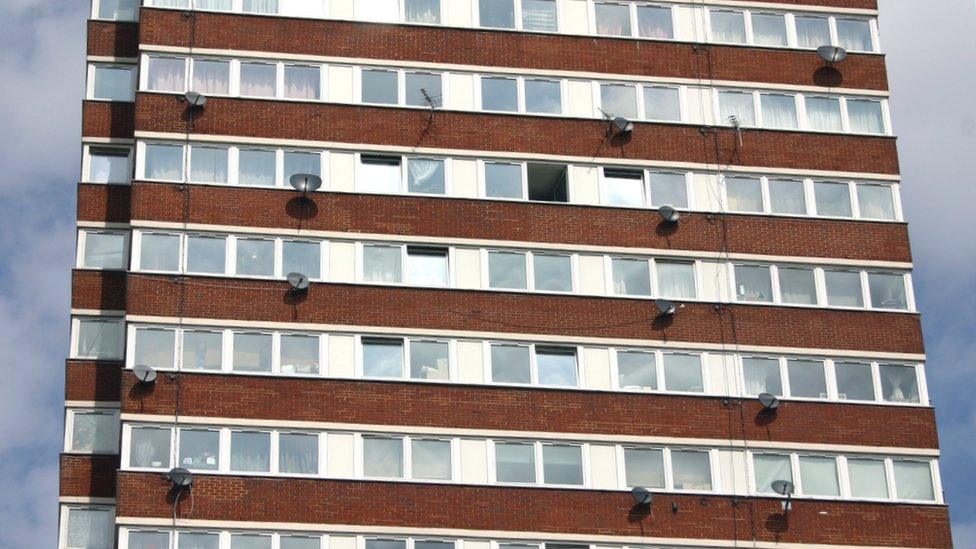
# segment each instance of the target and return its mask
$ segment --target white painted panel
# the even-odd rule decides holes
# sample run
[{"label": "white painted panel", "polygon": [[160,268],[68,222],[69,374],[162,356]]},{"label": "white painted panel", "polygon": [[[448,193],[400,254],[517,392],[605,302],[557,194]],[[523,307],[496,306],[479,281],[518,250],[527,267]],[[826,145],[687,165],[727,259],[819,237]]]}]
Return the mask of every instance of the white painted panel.
[{"label": "white painted panel", "polygon": [[355,468],[354,435],[350,433],[329,433],[327,436],[327,474],[331,477],[337,477],[344,478],[353,477],[355,473]]},{"label": "white painted panel", "polygon": [[564,0],[563,7],[563,32],[571,34],[585,35],[589,33],[588,28],[588,12],[586,0]]},{"label": "white painted panel", "polygon": [[356,20],[361,21],[388,22],[390,23],[399,21],[399,13],[398,0],[353,0],[354,8],[354,15]]},{"label": "white painted panel", "polygon": [[587,347],[582,349],[582,361],[584,373],[585,384],[585,388],[589,389],[608,390],[612,388],[611,382],[610,361],[610,353],[609,349],[603,348],[591,348]]},{"label": "white painted panel", "polygon": [[570,80],[566,82],[567,98],[567,114],[572,117],[593,118],[595,111],[593,101],[593,89],[592,84],[588,81],[576,81]]},{"label": "white painted panel", "polygon": [[482,342],[461,341],[458,344],[458,381],[465,383],[480,383],[484,382],[483,347]]},{"label": "white painted panel", "polygon": [[702,42],[701,35],[696,34],[696,24],[695,15],[697,11],[696,7],[686,6],[674,6],[673,11],[675,34],[675,39],[682,41],[696,42]]},{"label": "white painted panel", "polygon": [[357,545],[357,540],[355,536],[347,536],[329,535],[327,549],[356,549]]},{"label": "white painted panel", "polygon": [[454,255],[455,267],[454,271],[456,279],[455,283],[457,288],[478,289],[482,288],[481,281],[481,250],[475,249],[457,248]]},{"label": "white painted panel", "polygon": [[329,158],[329,189],[332,191],[353,192],[355,189],[355,153],[331,152]]},{"label": "white painted panel", "polygon": [[463,542],[463,549],[490,549],[491,545],[491,542],[483,540],[479,540],[465,539]]},{"label": "white painted panel", "polygon": [[472,4],[471,0],[443,0],[442,4],[445,9],[442,20],[445,25],[466,27],[473,26],[472,9]]},{"label": "white painted panel", "polygon": [[[346,19],[350,20],[354,19],[354,0],[330,0],[330,6],[331,18],[336,19]],[[303,0],[295,0],[299,2]]]},{"label": "white painted panel", "polygon": [[[283,16],[294,17],[323,18],[326,14],[326,0],[279,0],[279,14]],[[341,0],[333,0],[333,3],[337,1],[341,2]]]},{"label": "white painted panel", "polygon": [[700,264],[701,268],[702,284],[702,299],[708,301],[715,301],[726,302],[730,301],[728,275],[727,265],[723,262],[703,261]]},{"label": "white painted panel", "polygon": [[717,451],[717,465],[719,486],[716,487],[720,493],[740,495],[745,495],[749,492],[745,453],[740,450],[729,450],[721,449]]},{"label": "white painted panel", "polygon": [[580,282],[580,286],[582,294],[599,295],[605,295],[605,285],[604,261],[602,256],[579,255]]},{"label": "white painted panel", "polygon": [[475,87],[475,78],[473,74],[455,73],[448,74],[448,91],[446,108],[454,110],[475,110],[474,92]]},{"label": "white painted panel", "polygon": [[354,336],[339,335],[330,335],[328,347],[328,375],[334,377],[355,377],[355,340]]},{"label": "white painted panel", "polygon": [[706,389],[706,393],[715,395],[730,396],[736,396],[738,383],[736,381],[733,355],[713,352],[708,354],[709,381],[709,385]]},{"label": "white painted panel", "polygon": [[618,489],[618,477],[616,459],[616,447],[608,445],[596,445],[590,445],[590,466],[592,481],[592,487],[596,489]]},{"label": "white painted panel", "polygon": [[692,201],[691,208],[696,210],[715,212],[721,211],[721,191],[718,184],[718,179],[716,175],[707,173],[694,172],[692,175]]},{"label": "white painted panel", "polygon": [[460,441],[461,479],[462,483],[477,484],[487,484],[488,478],[487,441],[483,440],[475,440],[463,439]]},{"label": "white painted panel", "polygon": [[331,282],[355,282],[355,243],[349,242],[340,242],[334,241],[329,244],[330,257],[329,261],[330,277]]},{"label": "white painted panel", "polygon": [[711,98],[711,92],[709,89],[693,86],[689,86],[685,88],[686,100],[687,122],[694,124],[712,125],[715,124]]},{"label": "white painted panel", "polygon": [[354,94],[353,81],[354,77],[353,72],[353,68],[349,66],[333,65],[328,66],[328,97],[330,102],[343,103],[352,103]]},{"label": "white painted panel", "polygon": [[473,160],[459,159],[451,159],[451,179],[452,195],[457,197],[472,198],[477,198],[478,194],[477,161]]},{"label": "white painted panel", "polygon": [[572,166],[569,180],[571,188],[570,193],[573,203],[588,204],[600,204],[599,177],[599,168],[595,166]]}]

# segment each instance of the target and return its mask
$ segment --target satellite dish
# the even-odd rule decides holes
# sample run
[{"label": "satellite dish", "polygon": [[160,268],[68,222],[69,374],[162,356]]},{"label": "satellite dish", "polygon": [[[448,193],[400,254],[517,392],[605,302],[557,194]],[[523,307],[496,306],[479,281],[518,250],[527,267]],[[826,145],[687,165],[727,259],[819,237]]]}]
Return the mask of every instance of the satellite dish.
[{"label": "satellite dish", "polygon": [[780,495],[790,497],[794,492],[794,486],[792,482],[787,480],[777,480],[772,482],[771,486],[774,492]]},{"label": "satellite dish", "polygon": [[765,410],[769,410],[772,411],[777,409],[779,405],[779,399],[775,396],[769,393],[763,393],[757,396],[760,403],[761,403]]},{"label": "satellite dish", "polygon": [[673,207],[669,205],[663,205],[658,210],[659,214],[665,222],[672,224],[676,223],[680,220],[681,214]]},{"label": "satellite dish", "polygon": [[189,91],[184,95],[184,99],[190,107],[195,108],[203,108],[205,105],[207,100],[206,96],[194,91]]},{"label": "satellite dish", "polygon": [[631,493],[635,501],[639,505],[646,506],[651,504],[653,498],[652,493],[648,490],[642,487],[636,487],[631,490]]},{"label": "satellite dish", "polygon": [[847,56],[847,52],[843,47],[829,45],[825,45],[818,48],[817,51],[818,55],[827,62],[828,66],[843,61]]},{"label": "satellite dish", "polygon": [[306,291],[310,284],[309,278],[305,275],[297,272],[292,272],[287,275],[287,280],[294,290],[299,291]]},{"label": "satellite dish", "polygon": [[632,122],[624,117],[615,116],[611,119],[610,126],[611,134],[616,136],[625,135],[632,133],[634,127]]},{"label": "satellite dish", "polygon": [[140,383],[149,384],[155,383],[157,376],[156,370],[150,366],[142,364],[140,364],[133,367],[133,374]]},{"label": "satellite dish", "polygon": [[322,181],[320,177],[312,174],[296,173],[289,178],[290,185],[297,190],[305,194],[318,190],[322,186]]},{"label": "satellite dish", "polygon": [[185,468],[178,467],[169,471],[164,477],[169,480],[177,487],[184,488],[192,486],[194,479],[193,474]]},{"label": "satellite dish", "polygon": [[661,315],[669,316],[674,315],[677,309],[674,303],[669,300],[665,299],[656,299],[655,304]]}]

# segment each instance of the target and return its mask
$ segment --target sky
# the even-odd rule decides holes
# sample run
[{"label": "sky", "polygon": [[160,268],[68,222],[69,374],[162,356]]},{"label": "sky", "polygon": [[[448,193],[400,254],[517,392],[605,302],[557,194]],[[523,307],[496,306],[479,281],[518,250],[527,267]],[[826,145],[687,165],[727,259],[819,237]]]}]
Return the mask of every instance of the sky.
[{"label": "sky", "polygon": [[[73,262],[75,194],[80,165],[80,109],[84,86],[84,49],[88,0],[0,0],[0,175],[0,267],[0,460],[5,472],[0,478],[0,549],[54,545],[57,526],[58,453],[62,444],[64,359],[67,355],[70,271]],[[880,0],[882,45],[888,56],[894,127],[898,137],[903,179],[903,201],[910,227],[915,264],[914,281],[926,336],[928,384],[938,416],[942,452],[941,469],[951,511],[956,549],[976,549],[976,475],[970,465],[976,453],[976,216],[976,115],[971,107],[976,83],[976,5],[973,0]]]}]

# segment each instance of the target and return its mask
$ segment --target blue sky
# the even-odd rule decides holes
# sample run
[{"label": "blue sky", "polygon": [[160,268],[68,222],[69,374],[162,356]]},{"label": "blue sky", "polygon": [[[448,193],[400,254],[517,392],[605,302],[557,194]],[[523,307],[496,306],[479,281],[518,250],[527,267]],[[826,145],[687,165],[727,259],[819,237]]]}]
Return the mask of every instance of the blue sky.
[{"label": "blue sky", "polygon": [[[0,549],[53,545],[57,521],[57,458],[62,438],[63,369],[68,339],[69,270],[73,262],[75,185],[79,171],[80,99],[83,95],[85,22],[88,0],[1,0],[0,11],[0,203],[0,306],[0,458],[5,474],[0,477]],[[976,475],[971,472],[976,450],[976,219],[976,115],[971,107],[976,81],[976,6],[972,0],[881,0],[882,43],[889,56],[893,116],[902,161],[903,199],[909,220],[916,265],[915,283],[926,335],[928,380],[940,423],[943,483],[950,499],[956,548],[976,548]]]}]

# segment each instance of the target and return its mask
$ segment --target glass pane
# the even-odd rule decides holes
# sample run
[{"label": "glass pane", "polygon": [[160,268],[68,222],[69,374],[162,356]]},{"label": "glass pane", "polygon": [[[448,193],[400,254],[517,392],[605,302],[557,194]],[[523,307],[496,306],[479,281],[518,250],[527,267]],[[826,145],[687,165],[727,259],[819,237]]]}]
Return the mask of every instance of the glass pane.
[{"label": "glass pane", "polygon": [[704,392],[704,386],[700,355],[669,354],[665,352],[663,359],[665,382],[666,389],[670,391],[691,392]]},{"label": "glass pane", "polygon": [[650,268],[648,261],[641,259],[627,259],[615,258],[611,260],[614,289],[614,295],[645,296],[651,296]]},{"label": "glass pane", "polygon": [[840,102],[838,98],[814,97],[805,97],[808,124],[812,130],[838,132],[843,131],[843,126]]},{"label": "glass pane", "polygon": [[895,481],[895,487],[898,499],[905,500],[934,501],[935,495],[930,464],[926,462],[904,461],[895,460],[893,464]]},{"label": "glass pane", "polygon": [[88,181],[95,183],[125,183],[130,181],[129,154],[128,149],[91,149],[90,156]]},{"label": "glass pane", "polygon": [[401,163],[401,157],[397,156],[373,155],[361,155],[357,176],[357,189],[364,192],[391,193],[401,193],[401,178],[402,174]]},{"label": "glass pane", "polygon": [[362,69],[362,101],[366,103],[389,104],[398,104],[398,76],[397,72],[393,71],[369,69]]},{"label": "glass pane", "polygon": [[526,79],[524,84],[525,86],[525,96],[526,112],[535,113],[541,113],[560,114],[562,111],[561,94],[561,86],[559,82]]},{"label": "glass pane", "polygon": [[257,432],[231,432],[231,470],[245,472],[266,472],[270,470],[270,434]]},{"label": "glass pane", "polygon": [[496,478],[497,482],[532,483],[536,482],[535,471],[535,456],[534,445],[530,444],[496,442],[494,446],[496,463]]},{"label": "glass pane", "polygon": [[836,458],[829,457],[799,456],[799,463],[800,476],[804,495],[823,496],[840,496]]},{"label": "glass pane", "polygon": [[573,387],[577,385],[577,370],[576,355],[574,349],[546,348],[537,348],[536,355],[538,374],[538,381],[540,385]]},{"label": "glass pane", "polygon": [[782,129],[794,129],[798,127],[797,117],[796,100],[794,96],[790,95],[766,94],[760,94],[760,102],[762,111],[764,127]]},{"label": "glass pane", "polygon": [[652,172],[649,177],[652,203],[655,206],[669,205],[678,208],[688,208],[688,199],[686,178],[684,174],[657,173]]},{"label": "glass pane", "polygon": [[596,3],[595,8],[596,24],[597,34],[615,36],[631,36],[630,9],[627,4],[620,4]]},{"label": "glass pane", "polygon": [[772,489],[772,483],[778,480],[782,480],[793,482],[793,477],[790,457],[785,455],[763,454],[754,454],[753,459],[755,474],[755,485],[758,493],[771,494],[777,493]]},{"label": "glass pane", "polygon": [[226,269],[226,237],[202,235],[187,235],[187,272],[198,273],[224,273]]},{"label": "glass pane", "polygon": [[272,545],[272,537],[269,535],[245,534],[231,534],[231,549],[271,549]]},{"label": "glass pane", "polygon": [[137,0],[100,0],[98,4],[98,12],[96,18],[104,20],[131,21],[136,19]]},{"label": "glass pane", "polygon": [[657,390],[657,375],[654,354],[649,352],[627,351],[617,351],[616,356],[617,360],[618,382],[620,388],[627,389]]},{"label": "glass pane", "polygon": [[411,377],[415,379],[450,380],[449,357],[449,346],[447,342],[427,341],[410,341],[410,350]]},{"label": "glass pane", "polygon": [[852,211],[849,187],[848,183],[819,182],[815,182],[814,187],[817,210],[818,215],[840,217],[852,217]]},{"label": "glass pane", "polygon": [[493,382],[510,383],[521,383],[526,384],[531,382],[529,347],[524,346],[492,344],[491,349],[491,369]]},{"label": "glass pane", "polygon": [[136,333],[134,359],[133,364],[149,366],[155,369],[170,369],[174,368],[175,336],[175,330],[148,328],[137,328]]},{"label": "glass pane", "polygon": [[228,150],[224,148],[192,146],[191,151],[191,161],[190,180],[195,182],[216,183],[227,183]]},{"label": "glass pane", "polygon": [[284,160],[283,181],[288,185],[292,175],[297,174],[309,174],[321,176],[321,157],[319,153],[296,152],[286,151],[284,154]]},{"label": "glass pane", "polygon": [[644,96],[645,118],[650,120],[673,121],[681,121],[681,116],[679,94],[679,90],[675,88],[653,87],[644,87]]},{"label": "glass pane", "polygon": [[520,165],[513,164],[491,163],[485,163],[485,178],[486,196],[490,198],[523,198],[522,169]]},{"label": "glass pane", "polygon": [[518,111],[517,81],[511,78],[489,77],[481,77],[482,103],[483,110],[514,112]]},{"label": "glass pane", "polygon": [[363,338],[362,342],[363,352],[363,372],[365,376],[372,377],[403,378],[403,344],[401,340],[397,339]]},{"label": "glass pane", "polygon": [[778,360],[769,358],[747,358],[742,358],[745,392],[750,395],[757,395],[766,393],[778,396],[783,396],[780,364]]},{"label": "glass pane", "polygon": [[411,284],[431,286],[446,286],[448,282],[448,259],[446,250],[408,247],[407,252],[407,282]]},{"label": "glass pane", "polygon": [[603,112],[610,117],[618,116],[633,119],[637,119],[637,105],[636,90],[635,86],[616,84],[601,84],[601,107]]},{"label": "glass pane", "polygon": [[733,119],[741,126],[756,126],[756,121],[753,94],[749,93],[726,91],[719,91],[720,122],[734,126]]},{"label": "glass pane", "polygon": [[729,209],[733,211],[744,212],[763,212],[763,203],[761,181],[757,179],[748,178],[724,177],[728,201]]},{"label": "glass pane", "polygon": [[903,403],[919,403],[920,399],[916,370],[915,366],[895,365],[883,365],[879,366],[882,395],[884,400],[888,402]]},{"label": "glass pane", "polygon": [[736,295],[737,299],[743,301],[764,302],[768,303],[773,301],[770,267],[749,265],[735,265],[734,270],[736,285]]},{"label": "glass pane", "polygon": [[365,539],[365,549],[406,549],[406,542],[403,540],[393,540],[371,539]]},{"label": "glass pane", "polygon": [[513,0],[478,0],[479,6],[479,16],[480,26],[485,27],[504,28],[515,29],[515,20]]},{"label": "glass pane", "polygon": [[72,451],[99,453],[118,453],[117,435],[119,428],[119,422],[117,416],[112,413],[106,413],[75,411],[72,415],[73,421],[71,430],[72,436],[70,447]]},{"label": "glass pane", "polygon": [[869,273],[868,278],[872,307],[886,309],[905,310],[908,308],[904,276],[900,274]]},{"label": "glass pane", "polygon": [[283,250],[282,273],[286,275],[295,272],[303,274],[311,279],[319,279],[321,276],[321,244],[317,242],[283,241]]},{"label": "glass pane", "polygon": [[847,458],[852,498],[870,498],[887,499],[889,495],[884,462],[880,460]]},{"label": "glass pane", "polygon": [[569,292],[573,290],[572,273],[572,262],[570,256],[534,254],[533,258],[534,266],[534,289],[542,291],[550,291]]},{"label": "glass pane", "polygon": [[233,370],[248,372],[271,372],[272,366],[272,335],[255,333],[233,333]]},{"label": "glass pane", "polygon": [[321,539],[317,537],[289,536],[281,536],[279,541],[280,549],[321,549]]},{"label": "glass pane", "polygon": [[117,233],[85,232],[83,266],[89,268],[116,269],[122,269],[126,268],[125,259],[125,235]]},{"label": "glass pane", "polygon": [[770,208],[773,213],[805,215],[806,209],[804,189],[803,181],[770,179],[768,184],[770,199]]},{"label": "glass pane", "polygon": [[828,271],[824,271],[828,305],[832,306],[851,307],[863,307],[863,302],[860,273],[843,271]]},{"label": "glass pane", "polygon": [[236,271],[237,275],[274,276],[274,262],[275,244],[273,240],[242,238],[237,238],[237,248]]},{"label": "glass pane", "polygon": [[787,363],[791,396],[805,398],[827,398],[826,382],[823,362],[819,361],[790,359]]},{"label": "glass pane", "polygon": [[444,160],[413,158],[409,158],[407,164],[408,170],[408,191],[413,193],[442,194],[446,193]]},{"label": "glass pane", "polygon": [[182,532],[178,534],[178,549],[218,549],[219,545],[219,534],[199,533],[188,533]]},{"label": "glass pane", "polygon": [[278,0],[243,0],[242,9],[243,13],[278,14]]},{"label": "glass pane", "polygon": [[644,205],[644,195],[645,195],[643,178],[644,172],[640,170],[632,170],[603,168],[603,191],[605,203],[611,205],[640,207]]},{"label": "glass pane", "polygon": [[895,220],[895,215],[892,188],[888,186],[874,185],[857,185],[856,187],[860,217],[865,218],[889,220]]},{"label": "glass pane", "polygon": [[709,14],[710,16],[711,36],[713,41],[718,42],[735,43],[742,44],[746,43],[745,22],[743,13],[741,12],[710,10]]},{"label": "glass pane", "polygon": [[522,28],[526,30],[534,31],[557,32],[557,10],[555,0],[522,0]]},{"label": "glass pane", "polygon": [[202,470],[217,470],[219,466],[219,431],[181,429],[179,445],[179,463],[183,468]]},{"label": "glass pane", "polygon": [[672,17],[672,10],[668,7],[637,5],[637,11],[638,29],[640,37],[659,39],[673,39],[674,35]]},{"label": "glass pane", "polygon": [[276,158],[276,153],[272,151],[244,149],[239,149],[239,162],[238,183],[244,185],[275,186],[276,182],[275,168]]},{"label": "glass pane", "polygon": [[130,433],[130,445],[129,466],[139,468],[155,468],[168,467],[170,462],[170,451],[171,433],[170,429],[151,427],[143,427],[133,426]]},{"label": "glass pane", "polygon": [[226,95],[229,93],[230,61],[208,60],[194,59],[192,63],[193,77],[193,83],[191,89],[205,95],[211,94]]},{"label": "glass pane", "polygon": [[423,540],[414,540],[414,549],[455,549],[456,545],[454,541],[445,541]]},{"label": "glass pane", "polygon": [[510,252],[489,252],[488,256],[489,270],[489,287],[504,289],[527,289],[526,260],[525,254]]},{"label": "glass pane", "polygon": [[182,357],[182,368],[194,370],[220,370],[222,366],[222,334],[218,332],[200,331],[190,331],[184,330],[183,334]]},{"label": "glass pane", "polygon": [[781,298],[784,303],[795,304],[817,304],[816,286],[815,282],[813,269],[799,268],[779,268],[778,273],[779,277]]},{"label": "glass pane", "polygon": [[673,298],[696,298],[696,292],[694,264],[690,263],[663,261],[655,262],[659,294],[664,297]]},{"label": "glass pane", "polygon": [[399,478],[403,477],[403,446],[402,439],[368,436],[362,436],[363,445],[364,475],[370,477]]},{"label": "glass pane", "polygon": [[80,319],[77,356],[81,357],[104,358],[110,359],[121,358],[122,340],[122,323],[114,320]]},{"label": "glass pane", "polygon": [[145,171],[145,177],[148,179],[161,180],[182,180],[183,168],[183,150],[182,146],[176,145],[161,145],[151,144],[146,146]]},{"label": "glass pane", "polygon": [[170,546],[170,534],[165,532],[142,532],[128,531],[128,549],[168,549]]},{"label": "glass pane", "polygon": [[303,99],[316,100],[320,98],[320,67],[314,66],[306,66],[284,65],[284,97],[292,99]]},{"label": "glass pane", "polygon": [[802,48],[817,48],[821,46],[831,44],[830,32],[828,19],[816,17],[798,16],[794,16],[796,27],[798,46]]},{"label": "glass pane", "polygon": [[836,23],[839,45],[844,48],[850,51],[874,51],[872,40],[870,24],[867,20],[845,19],[837,19]]},{"label": "glass pane", "polygon": [[312,434],[297,434],[281,433],[279,437],[279,471],[283,473],[314,475],[318,473],[318,448],[319,436]]},{"label": "glass pane", "polygon": [[548,484],[571,485],[583,486],[582,458],[581,446],[565,445],[543,444],[542,449],[543,471],[543,483]]},{"label": "glass pane", "polygon": [[414,439],[412,443],[412,477],[418,479],[450,480],[452,476],[451,453],[451,441]]},{"label": "glass pane", "polygon": [[94,73],[93,98],[117,101],[132,101],[134,97],[133,78],[133,69],[127,67],[95,66]]},{"label": "glass pane", "polygon": [[368,282],[378,282],[395,283],[401,281],[401,248],[396,247],[365,245],[363,249],[363,260],[364,280]]},{"label": "glass pane", "polygon": [[405,17],[408,22],[431,24],[440,24],[440,0],[405,0]]},{"label": "glass pane", "polygon": [[280,366],[282,374],[317,374],[319,370],[319,337],[312,335],[292,335],[282,334],[280,342]]},{"label": "glass pane", "polygon": [[66,538],[66,547],[73,549],[108,549],[114,546],[114,511],[107,509],[85,509],[73,508],[68,511]]},{"label": "glass pane", "polygon": [[691,490],[708,491],[712,490],[710,460],[709,452],[694,451],[671,451],[674,487],[677,490]]},{"label": "glass pane", "polygon": [[193,7],[203,10],[226,11],[230,11],[232,8],[232,0],[193,0]]},{"label": "glass pane", "polygon": [[150,56],[148,60],[147,77],[147,89],[154,91],[166,91],[181,92],[185,91],[185,69],[186,61],[181,58],[171,58]]},{"label": "glass pane", "polygon": [[881,104],[879,101],[847,99],[847,107],[851,131],[857,133],[883,134],[885,131]]},{"label": "glass pane", "polygon": [[663,451],[656,449],[647,449],[625,448],[625,465],[626,483],[628,487],[642,487],[650,489],[657,488],[661,489],[665,488],[665,477]]},{"label": "glass pane", "polygon": [[753,35],[755,44],[765,46],[788,46],[788,41],[785,15],[780,14],[768,14],[752,13],[752,21]]},{"label": "glass pane", "polygon": [[837,381],[838,398],[842,399],[870,401],[876,400],[871,365],[862,363],[835,362],[835,374]]}]

